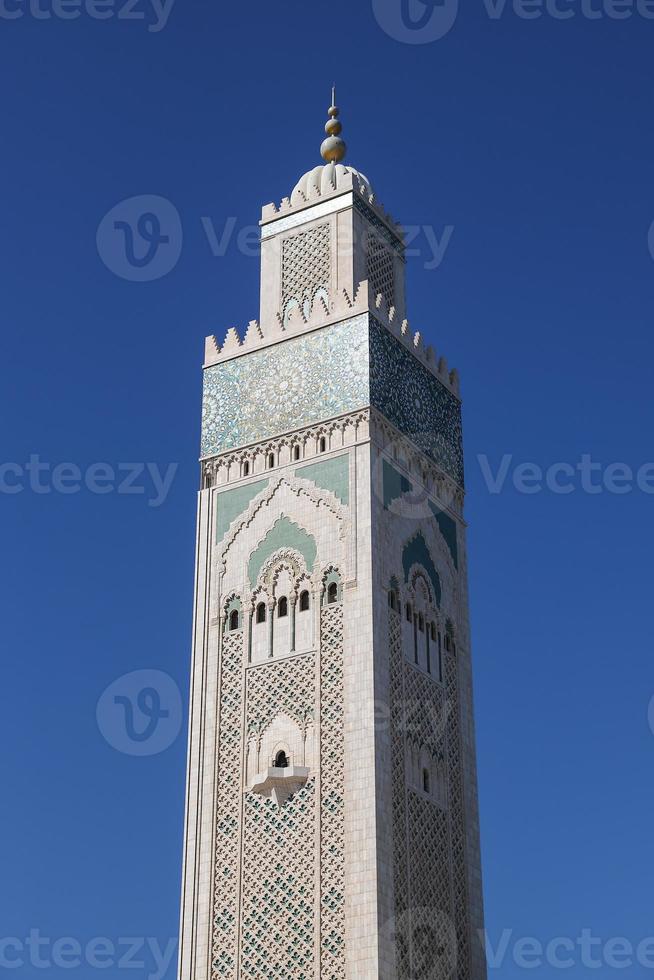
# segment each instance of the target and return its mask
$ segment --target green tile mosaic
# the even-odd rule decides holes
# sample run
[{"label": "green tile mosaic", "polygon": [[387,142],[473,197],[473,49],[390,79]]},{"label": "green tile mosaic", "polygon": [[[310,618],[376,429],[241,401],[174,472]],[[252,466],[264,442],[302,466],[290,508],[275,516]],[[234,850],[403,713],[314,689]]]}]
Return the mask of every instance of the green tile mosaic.
[{"label": "green tile mosaic", "polygon": [[460,485],[464,482],[460,402],[385,326],[366,313],[358,316],[209,367],[204,372],[203,420],[201,452],[204,457],[253,443],[372,405]]},{"label": "green tile mosaic", "polygon": [[302,479],[311,480],[317,487],[333,492],[343,504],[349,505],[349,454],[344,454],[330,459],[300,467],[295,470],[295,475]]},{"label": "green tile mosaic", "polygon": [[397,339],[381,324],[371,316],[369,349],[370,355],[370,391],[372,404],[460,485],[464,485],[461,409],[458,399]]},{"label": "green tile mosaic", "polygon": [[317,550],[316,543],[313,537],[296,524],[291,522],[287,517],[281,516],[272,527],[265,538],[251,555],[248,565],[248,572],[249,580],[252,586],[256,583],[260,570],[268,558],[276,551],[283,548],[292,548],[302,554],[305,560],[308,570],[311,571],[315,562]]},{"label": "green tile mosaic", "polygon": [[436,603],[440,606],[441,596],[441,588],[440,579],[423,535],[419,532],[404,546],[402,560],[405,579],[408,583],[410,569],[415,564],[421,564],[428,574],[434,589]]},{"label": "green tile mosaic", "polygon": [[268,487],[270,481],[266,479],[232,489],[220,492],[217,496],[216,512],[216,541],[220,542],[236,517],[243,513],[257,494]]},{"label": "green tile mosaic", "polygon": [[[384,459],[382,463],[383,504],[385,509],[389,509],[395,500],[399,499],[404,493],[412,493],[414,489],[414,484]],[[455,520],[444,511],[422,491],[422,497],[426,502],[437,523],[450,552],[456,569],[458,567],[457,527]]]},{"label": "green tile mosaic", "polygon": [[368,366],[368,318],[365,314],[207,368],[204,373],[203,417],[201,454],[206,456],[251,443],[364,407],[369,404]]}]

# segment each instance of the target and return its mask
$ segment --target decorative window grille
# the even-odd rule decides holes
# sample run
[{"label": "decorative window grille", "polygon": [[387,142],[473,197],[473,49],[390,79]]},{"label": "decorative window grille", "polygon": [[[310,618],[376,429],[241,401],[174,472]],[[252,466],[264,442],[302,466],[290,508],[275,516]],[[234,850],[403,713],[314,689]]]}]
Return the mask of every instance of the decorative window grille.
[{"label": "decorative window grille", "polygon": [[393,254],[377,234],[370,232],[368,236],[367,249],[367,276],[375,294],[382,294],[387,305],[394,305],[394,283]]},{"label": "decorative window grille", "polygon": [[328,298],[330,289],[331,269],[330,240],[330,225],[326,223],[309,230],[290,237],[284,240],[282,246],[282,310],[286,313],[291,303],[300,307],[306,317],[310,314],[316,294],[321,291],[324,297]]}]

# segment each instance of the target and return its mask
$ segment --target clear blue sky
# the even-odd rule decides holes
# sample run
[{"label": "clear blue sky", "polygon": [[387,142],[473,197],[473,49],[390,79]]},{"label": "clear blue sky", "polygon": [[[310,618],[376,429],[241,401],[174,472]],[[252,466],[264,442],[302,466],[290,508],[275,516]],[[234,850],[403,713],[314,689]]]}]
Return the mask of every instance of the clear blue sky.
[{"label": "clear blue sky", "polygon": [[[157,508],[151,482],[140,477],[141,494],[95,493],[38,493],[17,469],[2,470],[6,484],[24,479],[24,491],[0,494],[3,522],[2,895],[1,936],[26,938],[32,928],[47,938],[154,937],[163,945],[177,933],[185,764],[184,733],[160,753],[142,758],[112,749],[96,723],[96,703],[110,682],[137,668],[164,671],[176,681],[185,703],[188,687],[203,337],[258,315],[258,261],[230,241],[223,256],[213,255],[204,229],[255,226],[262,203],[281,199],[317,158],[331,81],[336,77],[350,162],[368,174],[387,209],[404,223],[453,230],[441,264],[434,270],[424,232],[408,267],[410,321],[461,371],[463,386],[478,750],[487,926],[495,946],[506,928],[521,937],[626,937],[635,945],[654,932],[651,910],[654,737],[647,722],[653,689],[651,612],[652,494],[587,493],[578,475],[569,494],[517,492],[514,465],[578,464],[585,453],[605,467],[621,461],[636,469],[652,460],[652,322],[654,271],[647,235],[654,218],[654,20],[587,17],[572,3],[573,19],[524,19],[509,6],[493,19],[481,0],[467,0],[448,34],[428,44],[405,44],[383,30],[378,21],[399,22],[399,0],[386,0],[376,18],[369,0],[238,4],[177,0],[161,31],[149,4],[145,20],[37,17],[47,5],[9,20],[16,0],[5,0],[0,26],[2,198],[2,462],[22,467],[35,454],[47,465],[142,462],[179,465],[169,493]],[[180,259],[168,274],[149,282],[127,281],[103,264],[96,245],[97,227],[110,208],[135,195],[160,195],[175,205],[184,232]],[[127,975],[118,966],[38,969],[26,953],[15,977]],[[495,472],[504,453],[513,459],[501,493],[490,494],[477,458],[483,453]],[[614,975],[612,966],[584,967],[577,948],[572,976]],[[523,977],[510,949],[496,977]],[[560,976],[552,965],[530,970],[534,977]],[[653,975],[636,964],[624,976]]]}]

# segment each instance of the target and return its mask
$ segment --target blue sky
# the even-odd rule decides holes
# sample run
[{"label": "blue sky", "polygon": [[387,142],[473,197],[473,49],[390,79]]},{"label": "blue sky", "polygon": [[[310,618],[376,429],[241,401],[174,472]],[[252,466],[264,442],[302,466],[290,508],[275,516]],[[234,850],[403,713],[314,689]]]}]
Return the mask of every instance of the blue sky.
[{"label": "blue sky", "polygon": [[[336,79],[349,161],[371,177],[379,199],[405,225],[426,226],[407,265],[411,324],[462,372],[480,790],[487,926],[494,948],[509,929],[505,959],[490,974],[523,977],[515,943],[525,937],[576,940],[588,929],[603,942],[625,936],[635,946],[654,933],[651,907],[654,736],[647,715],[653,693],[651,611],[652,479],[635,471],[654,460],[651,424],[653,265],[647,235],[653,221],[654,22],[651,9],[560,1],[533,20],[511,5],[469,0],[443,37],[415,42],[421,15],[430,29],[455,8],[424,8],[418,1],[401,20],[400,0],[219,4],[176,0],[164,21],[153,5],[63,8],[4,0],[1,8],[3,564],[2,936],[51,940],[40,952],[52,961],[52,943],[106,937],[117,949],[96,967],[37,967],[27,945],[15,977],[124,975],[125,937],[151,937],[163,948],[177,930],[186,741],[179,712],[169,717],[171,745],[136,757],[112,747],[95,720],[104,689],[127,672],[156,669],[171,675],[186,702],[204,335],[247,323],[258,311],[258,260],[244,247],[262,204],[288,194],[302,171],[317,163],[330,85]],[[99,254],[95,235],[106,212],[135,195],[159,195],[172,203],[182,230],[169,273],[146,283],[121,278]],[[574,976],[614,975],[610,951],[593,946],[599,968],[589,967],[578,944],[572,956]],[[554,463],[573,467],[572,493],[555,493],[545,483]],[[55,492],[53,481],[71,490],[78,471],[52,469],[65,462],[76,468],[100,492]],[[618,462],[632,467],[630,492],[608,492]],[[603,492],[592,494],[576,468],[589,455]],[[132,977],[155,974],[155,958],[146,948]],[[495,474],[504,456],[507,479],[493,494],[483,472]],[[544,472],[520,493],[521,470],[533,462]],[[635,955],[623,976],[652,976]],[[528,972],[554,978],[561,970],[546,962]],[[173,474],[162,502],[154,480]],[[430,242],[447,244],[435,269]],[[213,255],[206,228],[226,243]]]}]

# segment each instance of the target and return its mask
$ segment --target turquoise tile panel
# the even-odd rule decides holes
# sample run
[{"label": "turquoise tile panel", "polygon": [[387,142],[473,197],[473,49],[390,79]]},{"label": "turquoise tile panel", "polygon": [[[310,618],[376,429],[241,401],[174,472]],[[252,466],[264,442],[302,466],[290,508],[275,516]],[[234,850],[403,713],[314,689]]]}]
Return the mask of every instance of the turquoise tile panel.
[{"label": "turquoise tile panel", "polygon": [[413,354],[380,323],[370,317],[370,391],[372,404],[437,464],[460,485],[464,486],[461,410],[460,402]]},{"label": "turquoise tile panel", "polygon": [[346,505],[349,505],[349,454],[344,454],[330,459],[300,467],[295,470],[296,476],[313,482],[317,487],[330,491]]},{"label": "turquoise tile panel", "polygon": [[203,456],[219,453],[231,448],[249,444],[329,418],[365,407],[369,404],[368,360],[368,315],[362,315],[207,368],[204,373],[203,415],[201,451]]},{"label": "turquoise tile panel", "polygon": [[[413,493],[414,489],[413,483],[391,465],[385,458],[382,463],[383,500],[385,510],[389,509],[394,501],[400,498],[405,493]],[[421,498],[425,500],[436,521],[451,554],[455,567],[458,568],[458,557],[457,528],[456,521],[450,516],[423,492]]]},{"label": "turquoise tile panel", "polygon": [[316,558],[317,548],[315,539],[303,529],[282,515],[274,524],[264,539],[250,557],[248,565],[248,574],[251,585],[254,586],[262,566],[275,551],[282,548],[292,548],[303,555],[308,569],[311,573]]},{"label": "turquoise tile panel", "polygon": [[244,512],[256,495],[268,487],[269,481],[268,479],[252,483],[230,490],[223,491],[218,494],[216,506],[217,511],[216,522],[216,541],[220,542],[233,521]]},{"label": "turquoise tile panel", "polygon": [[426,571],[433,585],[436,603],[440,606],[441,596],[441,588],[440,579],[423,535],[419,532],[406,544],[403,550],[402,560],[405,579],[408,583],[410,569],[415,564],[420,564]]}]

